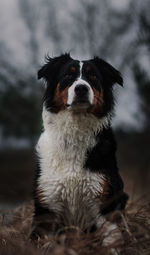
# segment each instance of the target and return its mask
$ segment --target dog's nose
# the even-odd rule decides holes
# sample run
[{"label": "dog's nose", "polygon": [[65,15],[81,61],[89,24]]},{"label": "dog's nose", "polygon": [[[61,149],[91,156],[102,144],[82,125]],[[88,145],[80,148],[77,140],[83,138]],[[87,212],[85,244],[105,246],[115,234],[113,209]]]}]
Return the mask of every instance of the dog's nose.
[{"label": "dog's nose", "polygon": [[75,88],[75,92],[77,96],[85,96],[88,92],[89,89],[88,86],[80,84],[81,85],[77,85]]}]

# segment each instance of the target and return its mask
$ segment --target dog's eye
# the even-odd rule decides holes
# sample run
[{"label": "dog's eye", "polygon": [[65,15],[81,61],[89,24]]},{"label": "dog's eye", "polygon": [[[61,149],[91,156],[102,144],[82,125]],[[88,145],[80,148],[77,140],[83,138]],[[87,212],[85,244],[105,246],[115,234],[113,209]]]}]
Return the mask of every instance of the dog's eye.
[{"label": "dog's eye", "polygon": [[90,75],[90,79],[94,81],[97,80],[97,76],[95,75]]}]

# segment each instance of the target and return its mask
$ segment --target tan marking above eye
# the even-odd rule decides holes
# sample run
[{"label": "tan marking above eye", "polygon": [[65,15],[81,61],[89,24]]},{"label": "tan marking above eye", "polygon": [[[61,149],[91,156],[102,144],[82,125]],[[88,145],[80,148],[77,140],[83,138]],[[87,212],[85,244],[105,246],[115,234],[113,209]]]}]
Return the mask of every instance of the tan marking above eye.
[{"label": "tan marking above eye", "polygon": [[97,79],[97,76],[95,75],[90,75],[90,79],[95,80]]},{"label": "tan marking above eye", "polygon": [[71,72],[75,72],[76,70],[76,69],[73,65],[70,69]]},{"label": "tan marking above eye", "polygon": [[68,87],[67,87],[62,91],[60,91],[60,83],[58,83],[57,86],[55,93],[54,100],[56,104],[57,108],[58,111],[63,110],[65,109],[67,102],[68,91]]},{"label": "tan marking above eye", "polygon": [[91,67],[89,66],[86,67],[86,72],[89,72],[91,69]]}]

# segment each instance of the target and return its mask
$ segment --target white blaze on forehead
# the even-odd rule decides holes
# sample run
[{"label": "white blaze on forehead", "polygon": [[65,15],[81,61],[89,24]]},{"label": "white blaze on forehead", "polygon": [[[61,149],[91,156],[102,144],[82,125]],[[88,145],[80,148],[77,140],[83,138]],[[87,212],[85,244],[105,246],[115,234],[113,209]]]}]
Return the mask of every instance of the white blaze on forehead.
[{"label": "white blaze on forehead", "polygon": [[83,77],[82,76],[82,74],[83,62],[82,61],[79,62],[80,66],[80,77],[79,78]]},{"label": "white blaze on forehead", "polygon": [[88,95],[89,103],[92,104],[94,99],[94,94],[92,89],[89,83],[83,79],[82,80],[82,75],[83,63],[81,60],[79,63],[80,70],[79,68],[79,77],[77,79],[72,85],[69,89],[68,92],[68,97],[67,104],[70,105],[72,104],[74,100],[76,95],[75,94],[75,87],[78,85],[86,85],[89,89]]}]

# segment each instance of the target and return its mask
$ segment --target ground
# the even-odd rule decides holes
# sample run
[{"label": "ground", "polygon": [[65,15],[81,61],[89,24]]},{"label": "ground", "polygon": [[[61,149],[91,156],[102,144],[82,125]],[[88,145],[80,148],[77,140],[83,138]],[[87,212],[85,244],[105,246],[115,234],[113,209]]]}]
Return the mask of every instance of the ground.
[{"label": "ground", "polygon": [[[128,205],[125,212],[121,212],[117,211],[110,216],[109,220],[117,223],[118,227],[122,233],[118,239],[106,247],[103,246],[103,236],[107,229],[107,222],[98,230],[95,233],[89,234],[82,233],[79,229],[71,227],[65,228],[60,232],[53,236],[48,237],[32,242],[29,237],[31,230],[31,226],[33,211],[33,206],[31,201],[12,211],[4,210],[0,211],[0,254],[9,255],[17,255],[15,254],[24,255],[26,254],[31,255],[49,255],[47,254],[56,255],[83,255],[87,254],[92,255],[100,254],[129,255],[146,255],[150,254],[150,217],[149,213],[150,209],[150,203],[145,204],[141,204],[141,201],[137,201],[136,203]],[[115,230],[112,234],[115,235]]]}]

